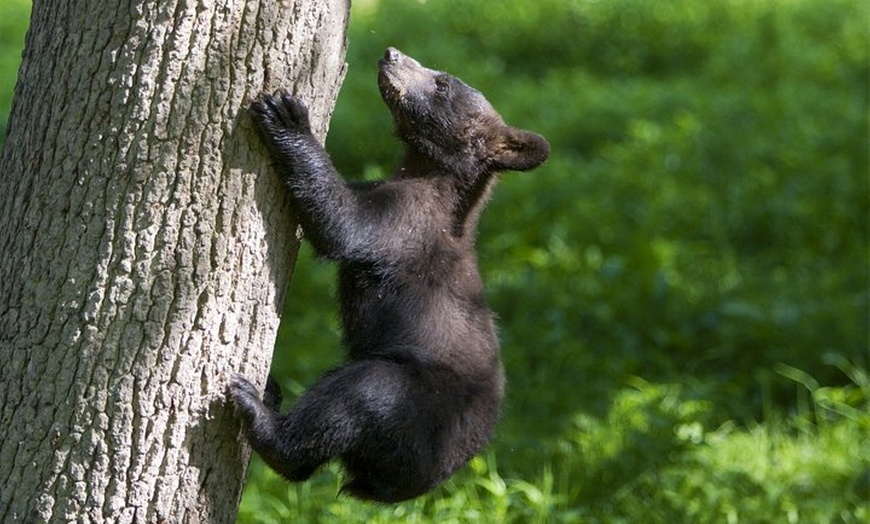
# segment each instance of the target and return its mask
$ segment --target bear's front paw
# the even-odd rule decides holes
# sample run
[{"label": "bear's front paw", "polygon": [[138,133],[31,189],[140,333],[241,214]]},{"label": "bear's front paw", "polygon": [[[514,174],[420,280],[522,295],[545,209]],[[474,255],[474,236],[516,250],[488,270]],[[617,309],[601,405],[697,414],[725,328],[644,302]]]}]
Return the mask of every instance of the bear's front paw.
[{"label": "bear's front paw", "polygon": [[260,131],[267,136],[274,137],[279,133],[286,132],[293,134],[310,134],[310,127],[308,110],[304,102],[299,98],[292,95],[285,90],[279,89],[274,94],[260,93],[250,106],[249,112]]}]

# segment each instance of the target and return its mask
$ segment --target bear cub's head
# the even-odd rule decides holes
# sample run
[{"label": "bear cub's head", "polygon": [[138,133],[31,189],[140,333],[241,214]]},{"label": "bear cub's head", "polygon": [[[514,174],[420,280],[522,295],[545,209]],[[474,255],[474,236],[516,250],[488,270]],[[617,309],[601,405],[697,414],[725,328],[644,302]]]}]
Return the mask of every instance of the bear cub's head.
[{"label": "bear cub's head", "polygon": [[382,97],[392,113],[398,138],[406,144],[412,154],[416,154],[453,174],[477,175],[505,170],[523,171],[537,167],[549,157],[550,146],[544,138],[534,133],[508,126],[481,93],[449,74],[423,67],[420,63],[394,48],[388,48],[379,63],[378,83]]}]

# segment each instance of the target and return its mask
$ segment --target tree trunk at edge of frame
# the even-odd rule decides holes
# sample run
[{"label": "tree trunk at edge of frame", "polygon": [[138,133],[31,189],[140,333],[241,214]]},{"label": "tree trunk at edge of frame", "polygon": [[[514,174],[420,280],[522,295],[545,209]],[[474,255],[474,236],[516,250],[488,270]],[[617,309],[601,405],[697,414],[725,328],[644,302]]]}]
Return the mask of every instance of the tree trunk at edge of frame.
[{"label": "tree trunk at edge of frame", "polygon": [[250,453],[240,437],[240,427],[224,394],[230,371],[265,380],[298,241],[281,185],[245,112],[256,92],[285,87],[307,100],[316,134],[323,139],[343,73],[349,0],[261,2],[253,0],[59,2],[35,1],[0,167],[0,457],[0,522],[233,523]]}]

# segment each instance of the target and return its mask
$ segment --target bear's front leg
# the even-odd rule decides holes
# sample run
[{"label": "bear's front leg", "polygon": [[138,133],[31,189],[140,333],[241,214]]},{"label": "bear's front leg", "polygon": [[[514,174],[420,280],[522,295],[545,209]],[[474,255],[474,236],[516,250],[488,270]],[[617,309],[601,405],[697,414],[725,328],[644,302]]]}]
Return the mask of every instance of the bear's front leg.
[{"label": "bear's front leg", "polygon": [[249,112],[263,141],[268,148],[276,169],[284,180],[291,194],[295,213],[302,226],[306,236],[320,256],[336,259],[353,257],[356,250],[369,244],[370,240],[361,238],[359,234],[361,215],[357,198],[334,168],[326,152],[311,132],[308,111],[303,101],[284,90],[278,90],[272,95],[262,94],[251,104]]}]

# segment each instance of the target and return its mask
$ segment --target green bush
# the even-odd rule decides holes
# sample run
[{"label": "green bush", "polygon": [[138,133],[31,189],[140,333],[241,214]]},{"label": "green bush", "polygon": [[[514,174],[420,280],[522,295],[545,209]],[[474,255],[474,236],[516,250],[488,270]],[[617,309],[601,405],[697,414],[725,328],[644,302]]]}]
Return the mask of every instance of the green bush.
[{"label": "green bush", "polygon": [[4,0],[0,8],[0,153],[2,151],[5,140],[8,119],[18,68],[21,62],[21,54],[30,13],[31,2],[27,0]]},{"label": "green bush", "polygon": [[[866,491],[870,464],[854,458],[870,456],[869,385],[857,381],[868,365],[868,152],[867,148],[868,8],[858,1],[579,1],[501,2],[382,0],[356,3],[350,30],[349,70],[327,143],[336,165],[350,178],[388,173],[399,151],[375,83],[376,62],[387,46],[394,45],[430,66],[448,70],[480,89],[510,122],[544,133],[554,146],[549,164],[531,174],[506,173],[483,219],[478,248],[491,303],[499,315],[509,386],[502,426],[489,454],[433,495],[393,508],[374,508],[335,496],[339,480],[334,466],[310,487],[288,487],[275,478],[275,490],[305,490],[306,502],[256,494],[274,484],[253,478],[243,508],[253,521],[267,499],[300,521],[445,521],[566,522],[806,522],[856,522],[868,516]],[[305,385],[316,377],[309,360],[328,366],[341,361],[329,273],[305,252],[293,280],[284,335],[306,343],[277,349],[280,372]],[[824,394],[843,400],[836,411],[818,408]],[[814,382],[795,382],[797,369]]]}]

